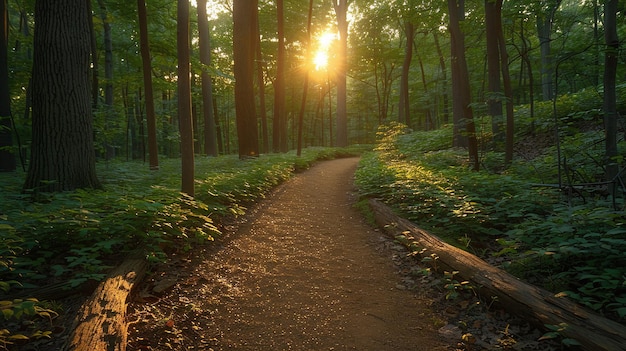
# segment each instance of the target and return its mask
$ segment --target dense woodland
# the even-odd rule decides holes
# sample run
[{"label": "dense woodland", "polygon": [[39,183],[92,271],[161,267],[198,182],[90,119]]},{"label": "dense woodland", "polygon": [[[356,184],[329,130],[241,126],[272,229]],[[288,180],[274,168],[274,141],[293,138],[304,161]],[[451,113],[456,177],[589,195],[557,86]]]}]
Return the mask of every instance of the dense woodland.
[{"label": "dense woodland", "polygon": [[[220,235],[215,222],[221,216],[242,214],[247,203],[316,159],[365,153],[356,179],[363,195],[380,197],[417,223],[537,284],[563,294],[608,317],[623,323],[626,316],[626,238],[624,228],[624,115],[626,108],[625,2],[616,0],[477,1],[349,0],[315,1],[176,1],[61,0],[57,1],[1,0],[2,26],[0,45],[0,200],[0,287],[10,298],[16,289],[35,288],[37,279],[72,287],[103,278],[110,259],[121,252],[163,261],[168,253]],[[2,310],[6,320],[57,314],[51,306],[11,299]],[[0,347],[23,336],[34,340],[48,335],[0,328]]]}]

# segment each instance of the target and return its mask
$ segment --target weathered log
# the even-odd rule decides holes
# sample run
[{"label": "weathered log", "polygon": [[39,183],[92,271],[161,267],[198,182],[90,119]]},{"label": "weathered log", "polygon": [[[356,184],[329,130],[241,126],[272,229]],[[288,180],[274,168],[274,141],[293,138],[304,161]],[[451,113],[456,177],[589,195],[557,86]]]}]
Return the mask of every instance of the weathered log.
[{"label": "weathered log", "polygon": [[561,334],[565,337],[577,340],[585,350],[595,351],[600,350],[626,350],[626,326],[603,317],[564,297],[558,297],[545,290],[523,282],[510,274],[489,264],[476,256],[446,243],[407,220],[399,217],[389,207],[372,198],[369,202],[377,224],[394,238],[404,233],[410,235],[415,242],[429,254],[437,255],[437,265],[448,271],[456,271],[459,276],[471,282],[484,296],[496,296],[504,308],[513,313],[522,317],[538,326],[566,324],[567,328]]},{"label": "weathered log", "polygon": [[81,351],[85,350],[96,351],[126,351],[127,337],[127,325],[125,319],[128,298],[134,285],[140,281],[148,267],[148,263],[141,259],[127,259],[110,273],[106,280],[102,282],[80,309],[75,319],[71,333],[65,345],[64,350],[69,351]]}]

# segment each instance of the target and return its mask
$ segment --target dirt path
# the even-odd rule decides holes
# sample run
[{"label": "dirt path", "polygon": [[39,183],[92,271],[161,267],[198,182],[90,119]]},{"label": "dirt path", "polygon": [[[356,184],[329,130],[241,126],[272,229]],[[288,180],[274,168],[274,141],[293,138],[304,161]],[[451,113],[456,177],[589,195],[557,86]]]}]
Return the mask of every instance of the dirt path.
[{"label": "dirt path", "polygon": [[163,295],[156,297],[150,289],[139,295],[143,299],[131,306],[129,350],[427,350],[449,350],[449,344],[439,338],[436,314],[429,309],[430,300],[404,289],[391,256],[399,253],[389,249],[389,240],[366,224],[353,205],[355,198],[352,182],[358,159],[352,158],[322,162],[279,187],[256,207],[245,223],[239,226],[237,231],[196,258],[175,260],[168,270],[156,275],[153,284],[157,286],[170,280],[177,283]]}]

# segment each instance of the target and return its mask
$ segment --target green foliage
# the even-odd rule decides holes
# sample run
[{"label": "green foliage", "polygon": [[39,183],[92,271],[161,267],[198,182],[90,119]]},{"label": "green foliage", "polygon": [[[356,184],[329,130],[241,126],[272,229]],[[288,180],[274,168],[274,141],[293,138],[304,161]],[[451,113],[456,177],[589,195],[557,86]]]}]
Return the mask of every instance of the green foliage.
[{"label": "green foliage", "polygon": [[[611,201],[588,190],[583,199],[579,194],[564,196],[557,188],[536,186],[530,183],[556,179],[555,158],[550,156],[555,150],[549,149],[529,162],[516,164],[504,173],[492,174],[487,171],[473,172],[468,169],[465,152],[449,148],[445,143],[444,130],[431,133],[414,133],[402,125],[391,125],[380,130],[376,151],[363,157],[356,174],[356,183],[363,196],[380,198],[401,212],[408,218],[452,244],[487,258],[494,256],[513,274],[544,287],[619,320],[626,318],[626,259],[623,254],[626,250],[626,219],[620,211],[616,212]],[[574,183],[594,181],[602,170],[597,164],[602,154],[601,135],[593,128],[585,133],[569,133],[563,138],[562,153],[568,156],[563,178]],[[452,298],[462,286],[450,276],[447,288]],[[499,156],[487,152],[484,159],[496,163]],[[436,258],[424,256],[423,260],[436,264]],[[404,238],[405,244],[411,248],[411,238]],[[419,248],[413,246],[412,251],[419,252]]]}]

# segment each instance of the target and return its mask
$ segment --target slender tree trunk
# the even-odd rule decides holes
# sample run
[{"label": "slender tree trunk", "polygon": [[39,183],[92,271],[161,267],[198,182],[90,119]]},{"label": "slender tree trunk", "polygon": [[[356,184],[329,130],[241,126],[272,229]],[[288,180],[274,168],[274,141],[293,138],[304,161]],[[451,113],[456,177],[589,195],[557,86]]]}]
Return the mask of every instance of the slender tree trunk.
[{"label": "slender tree trunk", "polygon": [[273,130],[273,148],[274,152],[286,151],[287,139],[285,108],[285,61],[284,16],[284,0],[277,0],[277,22],[278,44],[278,48],[276,66],[276,77],[274,83],[274,107]]},{"label": "slender tree trunk", "polygon": [[469,77],[465,55],[464,35],[460,27],[460,22],[464,11],[463,0],[448,0],[448,5],[450,21],[449,30],[451,34],[452,68],[453,101],[455,125],[456,129],[455,133],[465,134],[464,140],[466,140],[469,153],[469,158],[474,170],[479,171],[478,147],[476,138],[471,101]]},{"label": "slender tree trunk", "polygon": [[13,146],[13,140],[12,136],[13,130],[11,115],[10,98],[8,75],[8,10],[6,0],[0,0],[0,15],[2,19],[0,31],[0,172],[8,172],[16,170],[16,162],[14,153],[11,149]]},{"label": "slender tree trunk", "polygon": [[[301,157],[302,143],[304,124],[304,117],[309,86],[309,71],[305,69],[304,84],[300,109],[299,114],[298,132],[297,143],[297,155]],[[310,0],[309,3],[307,25],[307,37],[305,45],[305,52],[309,52],[310,50],[311,27],[312,19],[313,1],[315,0]]]},{"label": "slender tree trunk", "polygon": [[103,23],[104,35],[104,44],[105,58],[104,73],[105,77],[104,96],[105,122],[104,126],[105,130],[104,136],[105,156],[106,160],[113,158],[115,155],[115,150],[110,141],[110,136],[113,125],[114,118],[113,101],[114,97],[113,92],[113,59],[112,36],[112,32],[111,25],[108,18],[107,9],[103,0],[97,0],[100,8],[100,17]]},{"label": "slender tree trunk", "polygon": [[618,154],[617,143],[617,124],[618,119],[616,93],[616,77],[619,49],[619,40],[617,30],[617,16],[618,0],[606,0],[604,9],[605,45],[606,45],[605,60],[604,83],[604,118],[606,141],[606,177],[608,181],[614,180],[618,173],[618,162],[616,158]]},{"label": "slender tree trunk", "polygon": [[146,118],[147,124],[149,163],[149,170],[159,170],[156,124],[156,117],[154,105],[154,99],[152,81],[152,72],[149,42],[149,38],[147,26],[147,13],[145,0],[137,0],[139,23],[140,41],[140,45],[142,61],[143,78],[145,94]]},{"label": "slender tree trunk", "polygon": [[238,0],[233,2],[233,19],[234,23],[233,34],[235,89],[235,106],[239,153],[239,158],[255,157],[259,155],[257,118],[255,112],[254,81],[254,64],[256,39],[255,14],[258,10],[258,0]]},{"label": "slender tree trunk", "polygon": [[505,165],[510,165],[513,158],[515,125],[513,99],[513,92],[508,62],[509,60],[508,54],[506,49],[506,45],[502,28],[502,12],[501,14],[503,0],[496,0],[496,6],[497,12],[495,18],[497,22],[496,27],[500,29],[497,33],[498,39],[499,54],[501,62],[500,65],[502,73],[502,78],[503,82],[506,111],[506,127],[505,150]]},{"label": "slender tree trunk", "polygon": [[545,1],[546,7],[542,7],[537,15],[537,32],[540,43],[541,65],[541,73],[542,95],[544,101],[550,101],[554,96],[553,78],[554,80],[554,66],[551,53],[551,37],[554,18],[557,10],[562,0],[548,0],[550,1]]},{"label": "slender tree trunk", "polygon": [[435,43],[439,59],[440,66],[442,77],[441,81],[443,82],[442,95],[443,93],[443,112],[442,123],[445,124],[449,123],[449,109],[448,86],[447,71],[445,58],[439,42],[437,31],[433,31],[433,36]]},{"label": "slender tree trunk", "polygon": [[265,153],[269,152],[269,134],[267,122],[266,102],[265,95],[265,77],[264,79],[265,64],[262,53],[261,42],[260,27],[257,12],[256,17],[256,33],[255,37],[257,41],[256,50],[257,74],[257,78],[259,101],[259,116],[261,124],[261,135],[262,139],[261,148],[261,153]]},{"label": "slender tree trunk", "polygon": [[349,4],[349,0],[333,0],[333,4],[337,20],[339,35],[339,44],[337,69],[337,107],[336,111],[337,115],[337,131],[336,129],[337,141],[336,146],[345,148],[348,144],[348,132],[347,109],[347,40],[348,30],[347,11]]},{"label": "slender tree trunk", "polygon": [[404,29],[406,40],[405,52],[400,83],[400,90],[398,114],[398,122],[410,125],[410,112],[409,89],[409,75],[413,52],[413,46],[415,30],[413,23],[407,21],[405,24]]},{"label": "slender tree trunk", "polygon": [[486,48],[487,55],[488,75],[488,91],[486,95],[488,110],[492,120],[491,126],[492,126],[493,139],[496,143],[500,143],[504,141],[504,135],[502,132],[503,119],[502,96],[500,76],[501,72],[498,39],[499,33],[503,29],[498,26],[498,22],[497,18],[499,14],[498,7],[498,1],[490,0],[484,0],[485,14],[486,38],[487,47]]},{"label": "slender tree trunk", "polygon": [[88,10],[86,0],[57,0],[53,1],[37,1],[35,7],[35,27],[33,73],[32,144],[30,165],[24,186],[25,191],[64,191],[79,188],[100,188],[100,183],[96,175],[91,110],[90,83],[90,47]]},{"label": "slender tree trunk", "polygon": [[213,104],[213,93],[212,78],[209,73],[209,68],[212,64],[210,34],[208,18],[206,7],[207,0],[197,0],[198,16],[199,48],[200,61],[202,65],[202,69],[201,82],[202,86],[204,129],[203,137],[204,141],[205,154],[209,156],[218,156],[216,132],[216,125]]},{"label": "slender tree trunk", "polygon": [[189,37],[190,29],[190,7],[189,0],[178,0],[177,27],[178,28],[177,39],[178,73],[178,109],[182,166],[182,191],[191,197],[195,196],[194,177],[194,138],[191,105],[190,59]]},{"label": "slender tree trunk", "polygon": [[[91,90],[92,98],[92,110],[94,111],[98,108],[100,95],[99,94],[99,59],[97,43],[95,30],[93,20],[93,16],[91,15],[89,17],[91,47],[92,80],[92,86]],[[86,0],[88,5],[88,11],[90,14],[92,13],[92,0]],[[28,26],[26,23],[26,29]]]}]

